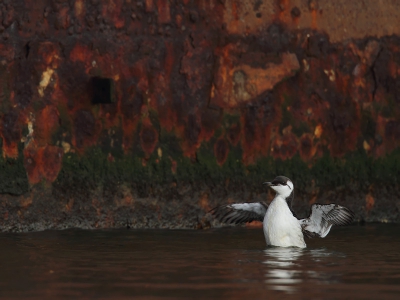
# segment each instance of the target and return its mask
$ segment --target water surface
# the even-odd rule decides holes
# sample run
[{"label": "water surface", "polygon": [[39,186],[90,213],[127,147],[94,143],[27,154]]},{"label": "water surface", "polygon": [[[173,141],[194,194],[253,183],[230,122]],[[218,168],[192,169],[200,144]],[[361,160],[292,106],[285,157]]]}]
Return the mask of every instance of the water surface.
[{"label": "water surface", "polygon": [[83,231],[79,230],[53,231],[20,234],[0,233],[0,255],[1,259],[0,278],[0,298],[73,299],[77,298],[92,299],[247,299],[299,299],[400,299],[400,225],[372,225],[335,228],[325,239],[307,240],[308,249],[282,248],[266,248],[262,229],[228,228],[202,231],[134,230]]}]

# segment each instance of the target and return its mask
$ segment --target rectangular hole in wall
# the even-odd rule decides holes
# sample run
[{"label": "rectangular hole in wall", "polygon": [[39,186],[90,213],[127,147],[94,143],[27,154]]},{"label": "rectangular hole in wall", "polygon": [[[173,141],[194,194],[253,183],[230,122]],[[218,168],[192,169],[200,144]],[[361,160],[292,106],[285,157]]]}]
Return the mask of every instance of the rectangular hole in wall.
[{"label": "rectangular hole in wall", "polygon": [[92,91],[92,104],[106,104],[113,103],[114,96],[112,95],[113,91],[113,80],[109,78],[96,77],[92,77],[90,80]]}]

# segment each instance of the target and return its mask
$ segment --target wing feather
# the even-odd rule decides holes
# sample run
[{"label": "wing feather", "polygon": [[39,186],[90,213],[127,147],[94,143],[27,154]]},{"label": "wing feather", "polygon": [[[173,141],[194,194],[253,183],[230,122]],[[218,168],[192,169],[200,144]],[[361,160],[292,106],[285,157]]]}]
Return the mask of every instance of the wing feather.
[{"label": "wing feather", "polygon": [[214,215],[215,218],[221,222],[226,223],[233,224],[237,224],[249,222],[257,220],[258,221],[263,221],[265,215],[268,207],[267,203],[261,202],[256,202],[252,203],[239,203],[217,206],[209,212]]},{"label": "wing feather", "polygon": [[308,237],[319,237],[323,238],[328,234],[330,230],[333,225],[338,225],[338,226],[351,224],[354,217],[354,213],[347,208],[336,204],[312,204],[311,211],[309,217],[305,219],[299,220],[302,227],[303,233]]}]

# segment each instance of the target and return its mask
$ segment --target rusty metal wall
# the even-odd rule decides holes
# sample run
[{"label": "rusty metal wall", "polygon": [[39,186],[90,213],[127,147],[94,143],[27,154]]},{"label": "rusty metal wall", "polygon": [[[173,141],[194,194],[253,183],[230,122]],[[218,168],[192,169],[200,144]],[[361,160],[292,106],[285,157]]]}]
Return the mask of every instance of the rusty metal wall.
[{"label": "rusty metal wall", "polygon": [[286,175],[294,180],[298,195],[294,208],[302,216],[313,202],[337,202],[354,209],[358,221],[400,221],[400,191],[398,187],[400,164],[400,24],[400,3],[396,1],[357,1],[255,0],[145,0],[1,0],[0,5],[0,129],[2,156],[0,160],[0,229],[13,231],[76,227],[167,227],[200,228],[208,225],[205,215],[207,210],[222,202],[271,200],[271,192],[264,190],[259,183],[276,175]]}]

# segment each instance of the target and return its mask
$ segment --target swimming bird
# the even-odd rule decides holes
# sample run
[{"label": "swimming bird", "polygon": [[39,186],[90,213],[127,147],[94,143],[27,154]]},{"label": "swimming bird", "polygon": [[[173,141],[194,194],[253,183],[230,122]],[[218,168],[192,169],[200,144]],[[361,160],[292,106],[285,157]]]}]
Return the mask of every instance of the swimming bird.
[{"label": "swimming bird", "polygon": [[292,202],[294,198],[294,186],[292,181],[288,178],[284,176],[277,176],[272,182],[264,182],[265,185],[273,189],[276,193],[275,197],[272,201],[269,206],[265,202],[243,203],[238,203],[218,206],[210,211],[219,221],[234,224],[249,222],[256,220],[263,222],[263,229],[267,245],[272,246],[305,248],[306,244],[304,240],[304,236],[325,238],[333,225],[347,225],[351,223],[354,217],[354,213],[347,208],[336,204],[313,204],[308,217],[304,219],[298,219],[293,213],[291,209]]}]

